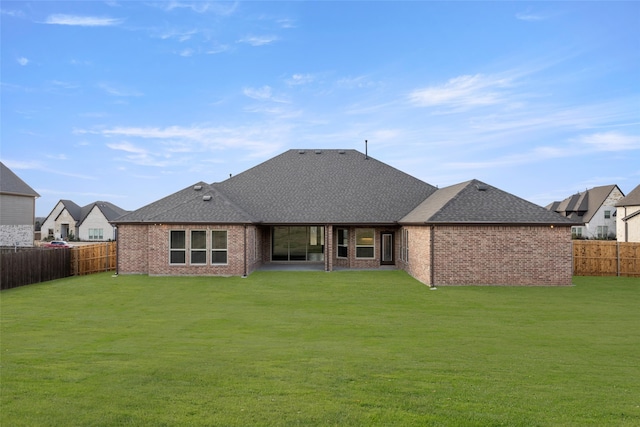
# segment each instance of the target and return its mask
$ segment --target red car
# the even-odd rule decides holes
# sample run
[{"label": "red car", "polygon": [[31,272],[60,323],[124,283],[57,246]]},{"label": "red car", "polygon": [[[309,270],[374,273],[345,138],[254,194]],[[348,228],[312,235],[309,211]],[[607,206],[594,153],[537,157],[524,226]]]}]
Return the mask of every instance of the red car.
[{"label": "red car", "polygon": [[70,248],[74,246],[68,244],[66,241],[59,240],[55,240],[50,242],[49,242],[44,245],[45,247],[56,248]]}]

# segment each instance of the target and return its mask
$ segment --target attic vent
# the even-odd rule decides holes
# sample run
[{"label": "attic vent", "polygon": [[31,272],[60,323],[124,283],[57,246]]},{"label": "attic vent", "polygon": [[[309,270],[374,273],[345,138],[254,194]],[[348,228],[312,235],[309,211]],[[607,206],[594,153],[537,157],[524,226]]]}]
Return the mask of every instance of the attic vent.
[{"label": "attic vent", "polygon": [[485,184],[476,184],[476,187],[478,191],[486,191],[488,190],[488,186]]},{"label": "attic vent", "polygon": [[192,188],[196,191],[200,191],[202,188],[202,186],[200,185],[196,185]]},{"label": "attic vent", "polygon": [[207,195],[203,196],[203,201],[210,201],[212,197],[211,195]]},{"label": "attic vent", "polygon": [[321,150],[317,150],[316,149],[315,154],[320,154],[323,152]]},{"label": "attic vent", "polygon": [[305,154],[305,151],[303,150],[299,150],[298,153],[301,154]]},{"label": "attic vent", "polygon": [[341,154],[345,154],[345,150],[339,150],[338,153]]}]

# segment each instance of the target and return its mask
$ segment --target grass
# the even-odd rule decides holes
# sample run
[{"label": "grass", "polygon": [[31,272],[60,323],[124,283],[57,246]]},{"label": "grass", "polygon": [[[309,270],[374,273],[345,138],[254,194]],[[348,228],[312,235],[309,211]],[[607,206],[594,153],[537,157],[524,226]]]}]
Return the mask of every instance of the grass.
[{"label": "grass", "polygon": [[640,421],[640,279],[575,277],[574,287],[443,287],[433,292],[401,271],[377,272],[257,272],[246,278],[112,276],[108,273],[66,279],[5,291],[1,295],[1,397],[0,426],[171,426],[179,425],[264,426],[430,425],[435,426],[639,426]]}]

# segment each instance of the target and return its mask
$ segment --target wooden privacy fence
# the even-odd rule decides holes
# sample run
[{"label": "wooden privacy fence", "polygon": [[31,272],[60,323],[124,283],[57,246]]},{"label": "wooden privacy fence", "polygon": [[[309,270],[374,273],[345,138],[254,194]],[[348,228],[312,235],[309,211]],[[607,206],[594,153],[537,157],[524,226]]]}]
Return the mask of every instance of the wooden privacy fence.
[{"label": "wooden privacy fence", "polygon": [[103,243],[74,247],[71,251],[71,275],[84,275],[114,270],[116,269],[117,247],[116,242],[107,242]]},{"label": "wooden privacy fence", "polygon": [[598,241],[591,241],[573,240],[573,274],[584,276],[619,276],[640,277],[640,243],[634,242]]},{"label": "wooden privacy fence", "polygon": [[71,253],[71,249],[54,249],[26,248],[25,249],[9,250],[0,250],[0,290],[8,289],[31,284],[68,277],[71,273],[70,267]]}]

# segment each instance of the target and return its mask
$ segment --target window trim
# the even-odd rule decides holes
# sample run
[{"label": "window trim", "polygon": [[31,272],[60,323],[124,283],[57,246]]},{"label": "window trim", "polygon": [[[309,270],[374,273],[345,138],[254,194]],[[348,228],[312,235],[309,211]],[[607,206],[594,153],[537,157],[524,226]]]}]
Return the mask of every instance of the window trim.
[{"label": "window trim", "polygon": [[[189,265],[197,265],[199,266],[208,264],[207,253],[208,251],[207,230],[197,229],[191,229],[189,234],[190,238],[189,247]],[[194,248],[194,242],[193,235],[198,232],[204,234],[204,248]],[[193,253],[204,253],[204,262],[193,262]]]},{"label": "window trim", "polygon": [[[183,230],[169,230],[169,265],[187,265],[186,248],[187,244],[186,239],[186,230],[182,229]],[[173,233],[182,233],[184,237],[184,248],[173,248]],[[172,253],[178,253],[181,252],[184,254],[184,262],[177,263],[172,261]]]},{"label": "window trim", "polygon": [[[355,259],[363,259],[370,260],[375,259],[376,251],[376,232],[375,228],[356,228],[355,233]],[[371,244],[359,244],[358,242],[359,238],[358,234],[365,232],[369,232],[369,231],[373,233]],[[359,256],[358,249],[364,249],[367,248],[371,248],[373,251],[371,256]]]},{"label": "window trim", "polygon": [[[228,255],[228,248],[229,244],[228,237],[228,230],[224,229],[212,229],[210,233],[211,237],[211,246],[210,250],[211,254],[211,265],[228,265],[229,258]],[[220,232],[225,234],[225,245],[224,249],[220,248],[214,248],[214,246],[216,239],[213,238],[214,233],[220,233]],[[225,263],[219,262],[214,262],[215,257],[214,256],[214,252],[219,253],[225,252]]]}]

